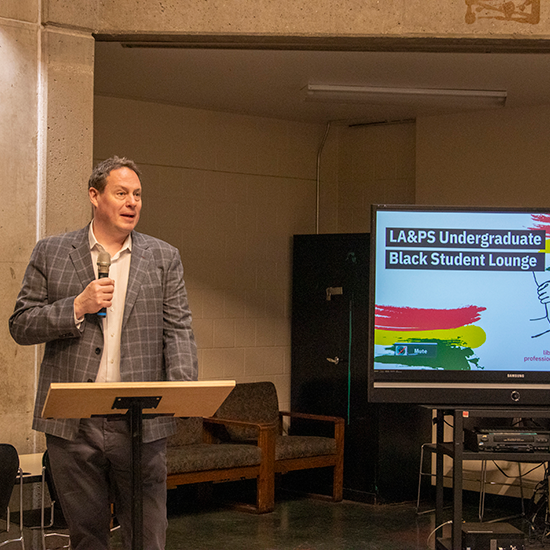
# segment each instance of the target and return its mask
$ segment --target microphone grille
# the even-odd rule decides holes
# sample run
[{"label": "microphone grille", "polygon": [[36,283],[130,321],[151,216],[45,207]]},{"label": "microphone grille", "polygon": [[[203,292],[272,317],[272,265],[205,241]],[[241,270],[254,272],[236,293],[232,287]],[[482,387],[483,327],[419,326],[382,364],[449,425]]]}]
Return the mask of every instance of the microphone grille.
[{"label": "microphone grille", "polygon": [[109,267],[111,263],[111,257],[109,253],[104,250],[101,250],[98,255],[97,263],[99,267],[100,266]]}]

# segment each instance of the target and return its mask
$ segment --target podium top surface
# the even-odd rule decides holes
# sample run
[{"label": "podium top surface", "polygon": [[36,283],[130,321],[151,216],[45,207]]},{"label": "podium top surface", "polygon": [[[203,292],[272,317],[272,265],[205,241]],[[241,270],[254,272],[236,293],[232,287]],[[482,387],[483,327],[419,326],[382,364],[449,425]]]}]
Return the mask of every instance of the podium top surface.
[{"label": "podium top surface", "polygon": [[124,414],[128,409],[113,408],[114,403],[121,398],[142,397],[160,398],[157,408],[143,409],[143,414],[161,414],[179,417],[208,417],[213,415],[235,386],[235,380],[217,380],[213,381],[185,381],[106,383],[51,383],[42,413],[42,418],[87,418],[97,415]]}]

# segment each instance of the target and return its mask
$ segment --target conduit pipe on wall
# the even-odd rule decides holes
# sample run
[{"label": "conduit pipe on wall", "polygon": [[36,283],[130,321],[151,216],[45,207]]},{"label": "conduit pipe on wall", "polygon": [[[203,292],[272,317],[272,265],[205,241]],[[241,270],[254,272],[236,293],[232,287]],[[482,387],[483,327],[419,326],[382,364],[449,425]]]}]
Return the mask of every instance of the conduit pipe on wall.
[{"label": "conduit pipe on wall", "polygon": [[316,173],[316,234],[319,234],[320,214],[320,183],[321,159],[323,150],[330,130],[331,122],[327,121],[325,132],[318,150],[317,156]]}]

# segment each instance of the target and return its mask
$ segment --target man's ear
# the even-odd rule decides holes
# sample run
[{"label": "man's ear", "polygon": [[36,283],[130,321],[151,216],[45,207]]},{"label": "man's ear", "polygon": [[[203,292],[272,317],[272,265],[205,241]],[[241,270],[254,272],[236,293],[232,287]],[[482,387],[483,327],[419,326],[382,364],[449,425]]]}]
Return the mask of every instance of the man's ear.
[{"label": "man's ear", "polygon": [[95,188],[93,187],[88,188],[89,194],[89,199],[93,206],[93,207],[97,207],[97,196],[99,195],[99,191]]}]

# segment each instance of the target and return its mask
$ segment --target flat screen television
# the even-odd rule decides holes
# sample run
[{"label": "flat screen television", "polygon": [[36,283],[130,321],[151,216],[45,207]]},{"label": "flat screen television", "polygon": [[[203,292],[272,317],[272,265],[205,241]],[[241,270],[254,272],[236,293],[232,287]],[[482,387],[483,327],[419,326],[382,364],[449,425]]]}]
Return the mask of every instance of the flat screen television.
[{"label": "flat screen television", "polygon": [[453,207],[390,205],[372,205],[370,300],[369,400],[373,402],[415,403],[431,405],[550,406],[550,209]]}]

